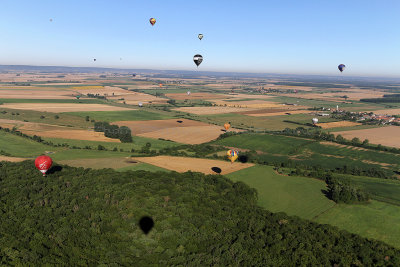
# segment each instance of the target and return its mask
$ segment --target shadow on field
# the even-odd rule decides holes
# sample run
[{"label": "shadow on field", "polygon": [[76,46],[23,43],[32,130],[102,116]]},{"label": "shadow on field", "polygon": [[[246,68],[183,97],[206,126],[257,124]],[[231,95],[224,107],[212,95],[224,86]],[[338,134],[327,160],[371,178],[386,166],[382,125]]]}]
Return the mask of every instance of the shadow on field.
[{"label": "shadow on field", "polygon": [[53,173],[62,171],[63,167],[61,166],[54,166],[50,168],[46,173],[47,174],[53,174]]},{"label": "shadow on field", "polygon": [[330,199],[329,194],[329,192],[327,190],[323,189],[321,189],[321,191],[325,196],[326,197],[329,199]]}]

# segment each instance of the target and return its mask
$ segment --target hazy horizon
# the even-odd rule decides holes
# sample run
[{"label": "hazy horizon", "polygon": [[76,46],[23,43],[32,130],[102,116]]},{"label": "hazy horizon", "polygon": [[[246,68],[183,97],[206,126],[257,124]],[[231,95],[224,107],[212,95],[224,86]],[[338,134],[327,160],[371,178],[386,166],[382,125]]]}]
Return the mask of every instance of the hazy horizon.
[{"label": "hazy horizon", "polygon": [[[343,1],[327,2],[311,1],[295,2],[286,0],[277,2],[251,1],[246,2],[230,1],[191,3],[184,1],[176,1],[172,4],[159,1],[146,2],[104,1],[90,2],[74,1],[44,1],[38,2],[5,0],[0,11],[0,29],[4,40],[0,44],[0,65],[27,65],[120,68],[255,73],[270,73],[300,75],[357,76],[366,77],[400,77],[400,37],[398,33],[400,1]],[[204,62],[197,69],[192,59],[195,53],[203,54]],[[342,73],[338,72],[337,65],[344,63],[347,69]],[[151,17],[158,19],[154,27],[148,22]],[[205,37],[200,41],[196,36],[201,32]]]}]

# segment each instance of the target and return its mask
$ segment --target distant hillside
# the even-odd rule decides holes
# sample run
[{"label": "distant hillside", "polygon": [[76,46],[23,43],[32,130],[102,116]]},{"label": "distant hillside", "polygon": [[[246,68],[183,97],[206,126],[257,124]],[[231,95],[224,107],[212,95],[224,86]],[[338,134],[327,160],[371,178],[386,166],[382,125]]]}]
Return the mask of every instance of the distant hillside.
[{"label": "distant hillside", "polygon": [[[263,266],[337,266],[400,266],[400,251],[380,242],[359,237],[328,225],[321,225],[282,214],[273,214],[256,206],[256,191],[241,183],[234,183],[222,176],[196,173],[152,173],[143,171],[119,173],[110,169],[96,170],[63,166],[52,169],[47,177],[42,177],[31,160],[19,163],[0,162],[0,265],[59,265],[78,266],[82,265],[133,266]],[[151,216],[155,222],[154,228],[147,236],[138,228],[138,222],[142,216]]]}]

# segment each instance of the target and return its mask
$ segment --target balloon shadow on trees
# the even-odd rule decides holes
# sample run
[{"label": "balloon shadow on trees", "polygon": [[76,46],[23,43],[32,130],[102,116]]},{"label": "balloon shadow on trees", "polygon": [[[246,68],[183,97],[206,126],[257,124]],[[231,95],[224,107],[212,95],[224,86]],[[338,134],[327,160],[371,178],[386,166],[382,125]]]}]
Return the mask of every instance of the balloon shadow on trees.
[{"label": "balloon shadow on trees", "polygon": [[47,174],[53,174],[57,172],[61,172],[63,168],[62,166],[54,166],[50,168],[46,173]]}]

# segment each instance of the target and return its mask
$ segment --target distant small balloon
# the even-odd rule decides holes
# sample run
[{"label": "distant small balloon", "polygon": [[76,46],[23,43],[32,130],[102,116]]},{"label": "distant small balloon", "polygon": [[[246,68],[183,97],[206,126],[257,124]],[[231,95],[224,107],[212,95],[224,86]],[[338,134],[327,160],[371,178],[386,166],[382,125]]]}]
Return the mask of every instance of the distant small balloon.
[{"label": "distant small balloon", "polygon": [[54,19],[50,19],[50,22],[54,21],[52,20]]},{"label": "distant small balloon", "polygon": [[96,59],[92,59],[95,61],[96,61]]},{"label": "distant small balloon", "polygon": [[138,103],[139,107],[142,107],[144,105],[142,104],[144,103],[140,102]]},{"label": "distant small balloon", "polygon": [[191,93],[190,91],[187,91],[187,92],[188,97]]},{"label": "distant small balloon", "polygon": [[313,118],[312,121],[312,122],[315,126],[318,122],[318,118]]},{"label": "distant small balloon", "polygon": [[203,38],[203,34],[198,34],[198,37],[201,41]]},{"label": "distant small balloon", "polygon": [[154,26],[155,22],[156,24],[156,19],[154,18],[150,18],[150,20],[149,20],[152,26]]},{"label": "distant small balloon", "polygon": [[346,66],[344,64],[340,64],[338,67],[338,69],[341,71],[339,72],[343,72]]},{"label": "distant small balloon", "polygon": [[146,235],[150,232],[154,225],[154,222],[152,218],[147,216],[143,217],[142,217],[139,222],[139,225],[141,229]]},{"label": "distant small balloon", "polygon": [[193,58],[194,63],[198,66],[197,67],[202,63],[203,59],[203,58],[200,54],[196,54]]}]

